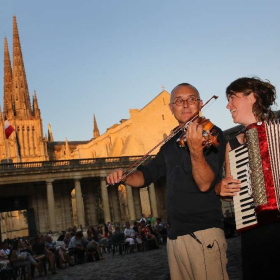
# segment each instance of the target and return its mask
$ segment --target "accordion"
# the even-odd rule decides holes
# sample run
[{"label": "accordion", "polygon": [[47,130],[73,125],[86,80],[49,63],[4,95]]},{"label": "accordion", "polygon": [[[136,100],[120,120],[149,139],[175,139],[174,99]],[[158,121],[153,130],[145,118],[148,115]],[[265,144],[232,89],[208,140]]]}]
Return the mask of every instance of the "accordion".
[{"label": "accordion", "polygon": [[239,194],[233,198],[235,213],[235,218],[237,231],[241,232],[260,225],[280,221],[280,133],[280,125],[279,121],[274,121],[270,122],[260,122],[252,124],[246,128],[246,143],[229,152],[229,157],[230,171],[233,178],[241,180],[241,186]]}]

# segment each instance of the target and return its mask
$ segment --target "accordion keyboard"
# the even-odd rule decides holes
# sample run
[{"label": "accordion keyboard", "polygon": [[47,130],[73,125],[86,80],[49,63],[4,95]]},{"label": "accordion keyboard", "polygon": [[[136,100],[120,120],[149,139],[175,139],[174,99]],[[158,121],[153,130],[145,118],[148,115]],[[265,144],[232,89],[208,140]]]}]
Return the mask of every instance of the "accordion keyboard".
[{"label": "accordion keyboard", "polygon": [[234,179],[237,179],[241,181],[241,187],[239,193],[235,196],[233,198],[235,212],[235,216],[236,228],[239,231],[246,230],[247,227],[250,227],[258,223],[257,221],[251,185],[249,165],[248,150],[247,145],[243,145],[229,152],[229,156],[230,172]]}]

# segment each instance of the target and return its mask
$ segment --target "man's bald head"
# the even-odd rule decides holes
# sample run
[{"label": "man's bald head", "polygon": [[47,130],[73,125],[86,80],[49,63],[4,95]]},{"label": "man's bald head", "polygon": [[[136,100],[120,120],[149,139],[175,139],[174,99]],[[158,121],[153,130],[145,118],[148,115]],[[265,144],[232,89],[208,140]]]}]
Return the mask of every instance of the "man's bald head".
[{"label": "man's bald head", "polygon": [[173,100],[173,97],[175,89],[179,87],[184,87],[182,86],[190,87],[196,91],[197,93],[197,97],[200,98],[200,95],[198,90],[192,85],[188,83],[180,83],[182,84],[178,84],[171,92],[170,100],[170,104]]}]

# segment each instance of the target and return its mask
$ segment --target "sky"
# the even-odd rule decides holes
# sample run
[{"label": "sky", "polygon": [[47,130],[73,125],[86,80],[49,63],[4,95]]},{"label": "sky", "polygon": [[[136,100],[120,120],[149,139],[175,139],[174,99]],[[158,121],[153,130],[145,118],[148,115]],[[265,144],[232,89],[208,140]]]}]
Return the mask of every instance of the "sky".
[{"label": "sky", "polygon": [[[107,128],[123,119],[129,118],[129,109],[141,109],[162,91],[162,85],[169,93],[178,83],[187,82],[192,84],[199,90],[204,103],[215,94],[220,98],[204,111],[204,115],[223,130],[234,126],[231,116],[226,108],[225,88],[237,78],[256,76],[270,81],[279,92],[280,78],[280,1],[241,0],[229,1],[143,0],[139,1],[125,0],[80,0],[50,0],[46,1],[30,0],[0,0],[0,37],[3,43],[0,49],[0,88],[3,88],[4,36],[8,39],[10,54],[12,56],[13,15],[16,15],[29,90],[31,98],[36,89],[45,134],[50,122],[55,141],[64,141],[66,136],[69,141],[82,140],[90,140],[93,136],[93,114],[95,114],[100,133],[105,133]],[[0,97],[1,108],[3,108],[3,89]]]}]

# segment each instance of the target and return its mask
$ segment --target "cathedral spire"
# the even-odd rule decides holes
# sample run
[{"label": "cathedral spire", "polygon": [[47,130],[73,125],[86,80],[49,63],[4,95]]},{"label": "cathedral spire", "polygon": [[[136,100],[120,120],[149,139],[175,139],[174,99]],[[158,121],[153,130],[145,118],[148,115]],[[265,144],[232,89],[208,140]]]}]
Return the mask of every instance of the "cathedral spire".
[{"label": "cathedral spire", "polygon": [[41,115],[40,114],[40,110],[38,104],[37,95],[35,90],[34,89],[33,102],[33,116],[34,114],[35,118],[40,119]]},{"label": "cathedral spire", "polygon": [[4,43],[4,96],[3,101],[4,111],[3,111],[5,116],[10,120],[13,116],[13,108],[12,104],[13,100],[12,95],[12,71],[10,58],[7,39],[5,36]]},{"label": "cathedral spire", "polygon": [[51,126],[52,125],[48,124],[48,140],[49,142],[53,142],[54,140],[51,128]]},{"label": "cathedral spire", "polygon": [[99,130],[97,124],[96,119],[94,114],[94,124],[93,137],[96,138],[100,136]]},{"label": "cathedral spire", "polygon": [[31,106],[29,93],[24,64],[22,53],[19,36],[16,18],[14,15],[13,20],[13,91],[15,104],[16,116],[25,119],[31,116]]}]

